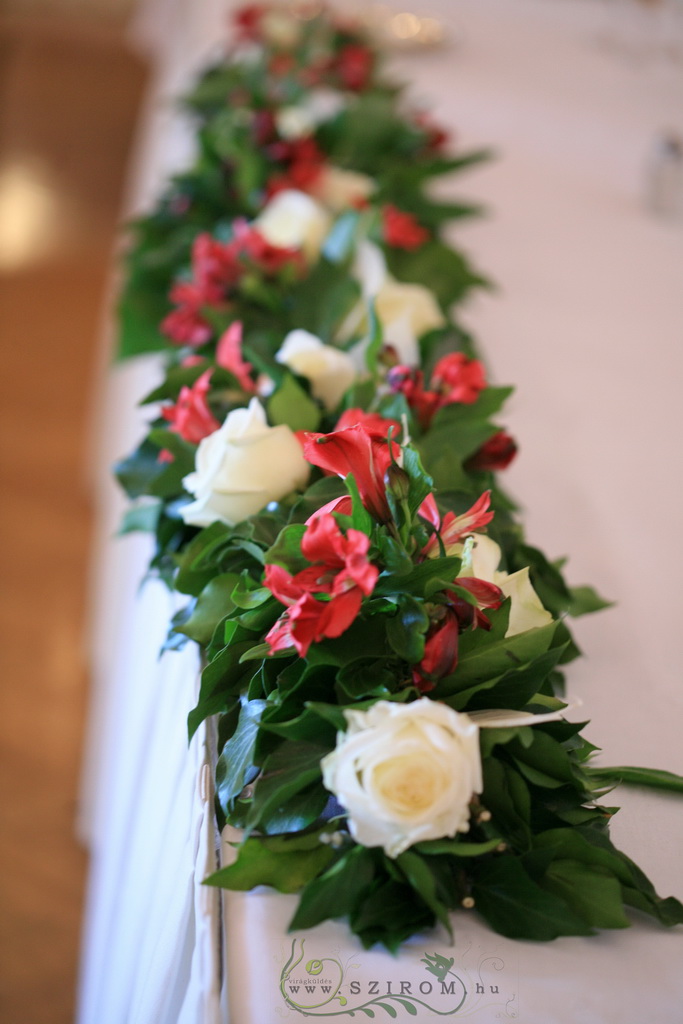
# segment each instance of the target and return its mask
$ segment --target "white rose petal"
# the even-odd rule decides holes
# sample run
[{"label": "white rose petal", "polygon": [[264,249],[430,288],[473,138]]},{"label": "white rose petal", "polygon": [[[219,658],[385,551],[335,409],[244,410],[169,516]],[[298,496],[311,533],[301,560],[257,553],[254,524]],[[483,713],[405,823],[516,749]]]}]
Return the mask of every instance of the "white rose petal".
[{"label": "white rose petal", "polygon": [[395,281],[391,279],[387,279],[375,297],[375,307],[379,318],[386,327],[403,317],[407,317],[411,328],[416,338],[431,330],[444,326],[446,321],[433,293],[422,285]]},{"label": "white rose petal", "polygon": [[369,847],[381,846],[389,856],[395,857],[415,843],[468,831],[472,796],[483,788],[478,728],[466,714],[456,712],[443,703],[423,698],[408,705],[379,701],[366,711],[345,711],[348,732],[338,734],[336,749],[322,760],[323,783],[337,798],[347,812],[350,832],[358,842]]},{"label": "white rose petal", "polygon": [[285,10],[279,10],[272,8],[266,10],[262,16],[259,23],[262,36],[272,46],[285,49],[291,49],[295,47],[301,38],[301,23]]},{"label": "white rose petal", "polygon": [[477,535],[472,538],[467,568],[463,567],[461,574],[474,576],[497,585],[506,597],[511,599],[510,617],[506,636],[513,636],[531,629],[549,625],[553,620],[552,615],[544,608],[529,579],[529,568],[526,567],[512,574],[497,569],[501,558],[501,548],[490,538],[484,535]]},{"label": "white rose petal", "polygon": [[285,425],[268,427],[264,410],[257,398],[252,398],[248,407],[234,410],[229,414],[221,428],[202,440],[198,446],[195,471],[183,479],[184,486],[197,499],[182,508],[181,513],[186,523],[203,527],[219,520],[232,525],[260,511],[271,501],[280,499],[291,491],[304,485],[308,479],[310,468],[292,431]]},{"label": "white rose petal", "polygon": [[314,194],[322,203],[337,213],[342,212],[362,201],[366,200],[375,192],[376,184],[372,178],[362,173],[343,169],[332,165],[327,165],[322,168],[321,172],[314,185]]},{"label": "white rose petal", "polygon": [[277,130],[281,137],[288,140],[295,140],[311,134],[315,127],[315,121],[310,111],[303,106],[291,106],[279,109],[275,118]]},{"label": "white rose petal", "polygon": [[[383,329],[385,343],[393,346],[401,363],[413,367],[419,365],[420,358],[418,340],[424,333],[446,325],[446,320],[433,293],[420,284],[398,282],[388,273],[383,253],[375,244],[366,241],[359,244],[352,270],[361,287],[362,298],[345,318],[339,332],[340,338],[348,338],[361,331],[367,330],[367,302],[374,300],[375,311]],[[369,340],[365,339],[358,344],[367,346]]]},{"label": "white rose petal", "polygon": [[347,390],[355,380],[357,375],[354,362],[348,354],[332,346],[324,344],[319,338],[307,331],[299,329],[289,332],[276,355],[276,360],[310,381],[313,395],[321,401],[328,410],[334,410]]},{"label": "white rose petal", "polygon": [[285,248],[302,249],[307,259],[312,262],[318,257],[323,242],[331,227],[331,218],[327,211],[315,200],[305,193],[292,189],[286,189],[276,194],[266,205],[254,222],[256,228],[270,244]]}]

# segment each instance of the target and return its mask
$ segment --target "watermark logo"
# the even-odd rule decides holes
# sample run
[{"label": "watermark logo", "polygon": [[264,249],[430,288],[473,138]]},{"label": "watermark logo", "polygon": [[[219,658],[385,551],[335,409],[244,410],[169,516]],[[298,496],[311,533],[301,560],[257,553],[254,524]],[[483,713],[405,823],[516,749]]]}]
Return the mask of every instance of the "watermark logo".
[{"label": "watermark logo", "polygon": [[516,1019],[517,998],[513,975],[499,956],[479,955],[471,966],[466,963],[470,945],[458,959],[436,950],[404,953],[396,960],[368,954],[366,962],[361,954],[344,960],[339,950],[324,951],[310,944],[313,957],[306,950],[307,939],[294,938],[280,974],[280,992],[286,1009],[307,1017],[386,1017],[402,1021],[435,1019],[439,1017],[477,1017],[478,1010],[495,1008],[497,1019]]}]

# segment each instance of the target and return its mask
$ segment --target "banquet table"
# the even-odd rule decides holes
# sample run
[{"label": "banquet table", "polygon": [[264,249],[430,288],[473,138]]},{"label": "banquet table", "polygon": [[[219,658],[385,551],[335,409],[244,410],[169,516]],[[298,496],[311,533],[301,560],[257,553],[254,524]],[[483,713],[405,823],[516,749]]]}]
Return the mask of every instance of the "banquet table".
[{"label": "banquet table", "polygon": [[[452,236],[498,287],[474,297],[461,316],[479,340],[493,381],[516,385],[504,420],[521,452],[506,474],[505,488],[519,500],[529,539],[553,557],[568,555],[567,575],[572,584],[590,582],[617,606],[575,622],[575,636],[587,656],[570,667],[569,690],[584,703],[572,716],[591,720],[586,737],[602,746],[602,764],[640,764],[683,773],[679,575],[683,566],[679,391],[683,376],[683,223],[647,208],[647,176],[658,133],[683,130],[683,66],[669,54],[620,46],[620,5],[586,0],[411,0],[410,10],[439,18],[447,32],[442,47],[395,51],[391,68],[452,132],[459,149],[495,146],[496,159],[444,186],[449,194],[486,204],[487,216],[456,225]],[[103,372],[94,481],[101,522],[93,572],[93,696],[79,826],[93,853],[80,988],[79,1024],[269,1024],[302,1016],[282,996],[280,981],[295,936],[285,937],[293,899],[266,891],[223,897],[200,883],[215,861],[206,735],[200,729],[188,751],[184,719],[197,694],[198,659],[191,647],[157,656],[175,607],[159,581],[140,585],[151,550],[146,537],[112,538],[123,504],[107,468],[138,441],[143,421],[135,402],[157,382],[158,357],[149,355]],[[511,1018],[527,1024],[669,1024],[683,1014],[683,929],[668,931],[639,916],[632,929],[541,944],[505,941],[467,914],[457,915],[453,947],[442,934],[411,941],[399,962],[355,945],[339,922],[318,927],[305,940],[310,953],[338,960],[363,991],[377,979],[410,982],[413,993],[429,980],[420,958],[439,949],[471,995],[457,1014],[480,1024]],[[135,38],[151,52],[156,72],[142,121],[126,212],[149,205],[166,175],[191,158],[191,134],[170,101],[214,53],[225,33],[229,6],[217,0],[150,0],[138,19]],[[623,808],[612,823],[613,840],[646,871],[662,895],[683,895],[681,804],[672,796],[621,789],[609,799]]]}]

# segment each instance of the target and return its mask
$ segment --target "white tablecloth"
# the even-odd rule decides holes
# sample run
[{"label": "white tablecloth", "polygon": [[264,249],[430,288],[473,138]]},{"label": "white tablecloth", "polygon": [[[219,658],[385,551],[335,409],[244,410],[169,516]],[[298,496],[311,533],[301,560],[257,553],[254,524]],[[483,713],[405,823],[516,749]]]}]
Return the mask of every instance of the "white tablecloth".
[{"label": "white tablecloth", "polygon": [[[657,131],[683,128],[682,70],[662,61],[632,60],[600,45],[606,7],[594,0],[410,0],[411,11],[434,14],[455,30],[459,46],[397,57],[396,68],[454,131],[462,147],[495,144],[500,158],[451,186],[458,194],[489,203],[491,218],[457,227],[455,234],[481,267],[501,284],[498,294],[478,296],[464,315],[482,344],[495,381],[517,385],[504,420],[520,442],[520,456],[507,473],[508,488],[522,500],[529,539],[552,556],[569,555],[568,577],[573,583],[592,582],[618,607],[577,622],[576,634],[588,657],[570,668],[570,690],[583,698],[589,738],[602,743],[604,764],[645,764],[683,772],[678,574],[683,566],[678,391],[683,375],[683,226],[652,218],[643,205],[645,167]],[[154,660],[170,607],[156,588],[132,600],[148,552],[143,541],[127,539],[112,549],[108,540],[121,504],[110,481],[99,482],[103,540],[98,557],[99,599],[94,657],[96,688],[82,823],[95,855],[85,942],[80,1024],[211,1022],[217,1011],[215,904],[199,905],[194,883],[204,803],[197,795],[201,742],[187,754],[183,719],[194,698],[195,665],[189,653]],[[632,931],[542,946],[506,943],[505,962],[515,964],[519,1018],[524,1024],[663,1023],[676,1020],[683,1002],[683,930],[670,933],[640,919]],[[156,0],[148,8],[146,36],[158,49],[159,72],[146,115],[135,173],[134,200],[151,199],[164,173],[187,158],[188,137],[161,98],[177,91],[221,35],[224,6],[214,1]],[[287,911],[285,898],[259,895],[229,897],[229,959],[233,978],[231,1024],[272,1024],[272,988],[260,984],[253,953],[260,943],[272,971],[281,967],[271,924]],[[647,871],[662,893],[683,894],[681,806],[670,797],[619,791],[623,809],[613,823],[613,838]],[[136,398],[155,382],[153,357],[111,372],[98,463],[103,469],[137,441]],[[466,936],[487,948],[499,942],[474,924]],[[488,1024],[498,1011],[484,1006],[471,1019]],[[339,945],[341,932],[333,930],[319,941]]]}]

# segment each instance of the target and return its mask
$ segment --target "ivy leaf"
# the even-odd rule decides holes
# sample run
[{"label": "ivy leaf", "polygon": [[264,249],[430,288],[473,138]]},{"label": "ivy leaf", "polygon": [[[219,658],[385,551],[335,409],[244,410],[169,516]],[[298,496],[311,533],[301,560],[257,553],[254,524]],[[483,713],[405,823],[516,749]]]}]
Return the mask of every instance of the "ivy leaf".
[{"label": "ivy leaf", "polygon": [[216,772],[216,795],[225,814],[229,815],[233,809],[235,801],[244,787],[248,772],[253,764],[253,753],[261,716],[268,703],[263,700],[248,701],[242,696],[239,718],[237,728],[232,736],[225,744],[217,763]]},{"label": "ivy leaf", "polygon": [[293,893],[298,891],[315,877],[327,865],[334,855],[330,848],[320,842],[316,833],[313,838],[316,844],[304,849],[293,842],[290,850],[287,846],[273,848],[264,840],[250,837],[240,846],[236,863],[211,874],[203,884],[245,892],[259,885],[269,885],[283,893]]}]

